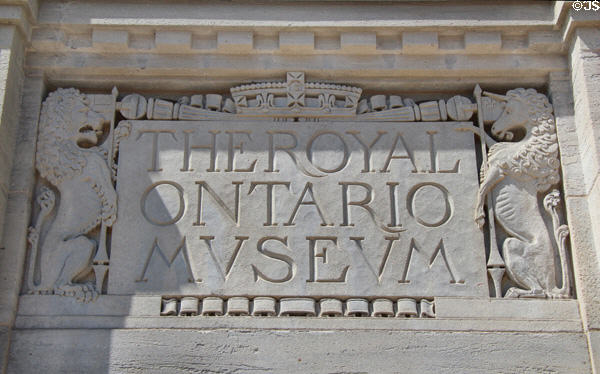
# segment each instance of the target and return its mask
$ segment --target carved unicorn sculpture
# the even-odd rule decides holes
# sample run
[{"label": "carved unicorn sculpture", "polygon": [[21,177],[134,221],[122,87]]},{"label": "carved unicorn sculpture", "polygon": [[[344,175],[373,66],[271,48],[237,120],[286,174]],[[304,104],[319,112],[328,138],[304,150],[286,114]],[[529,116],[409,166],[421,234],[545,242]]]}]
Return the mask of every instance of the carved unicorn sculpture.
[{"label": "carved unicorn sculpture", "polygon": [[[521,89],[509,90],[505,96],[483,93],[487,96],[506,103],[504,111],[491,127],[492,136],[501,141],[497,143],[487,135],[485,140],[490,147],[487,164],[482,165],[481,180],[478,196],[475,219],[481,229],[484,224],[484,204],[487,195],[491,193],[496,219],[509,236],[501,246],[508,276],[519,287],[511,287],[505,297],[536,297],[565,298],[569,296],[570,286],[567,268],[566,239],[569,231],[567,225],[561,225],[557,209],[560,200],[558,190],[553,190],[544,197],[544,208],[552,217],[554,240],[549,233],[539,208],[538,194],[546,192],[560,180],[559,170],[558,147],[552,108],[546,97],[532,89]],[[557,288],[555,258],[556,243],[561,262],[562,286]],[[520,141],[511,142],[518,128],[526,133]]]}]

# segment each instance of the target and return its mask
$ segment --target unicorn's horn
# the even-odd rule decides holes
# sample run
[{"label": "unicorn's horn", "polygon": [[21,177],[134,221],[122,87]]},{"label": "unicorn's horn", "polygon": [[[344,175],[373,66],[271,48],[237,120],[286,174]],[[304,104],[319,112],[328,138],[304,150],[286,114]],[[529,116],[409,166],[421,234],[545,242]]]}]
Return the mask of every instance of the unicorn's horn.
[{"label": "unicorn's horn", "polygon": [[492,98],[499,101],[508,101],[508,99],[506,96],[484,91],[483,94],[484,95],[488,97]]}]

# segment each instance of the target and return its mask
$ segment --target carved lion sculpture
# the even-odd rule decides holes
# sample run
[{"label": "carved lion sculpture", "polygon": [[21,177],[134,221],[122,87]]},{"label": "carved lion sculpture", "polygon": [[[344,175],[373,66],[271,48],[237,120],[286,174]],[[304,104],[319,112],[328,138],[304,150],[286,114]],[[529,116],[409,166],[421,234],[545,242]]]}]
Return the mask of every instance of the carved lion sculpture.
[{"label": "carved lion sculpture", "polygon": [[[569,231],[566,225],[559,226],[560,222],[556,209],[559,203],[559,195],[557,190],[551,191],[544,199],[544,209],[553,216],[554,241],[547,228],[540,209],[538,194],[545,193],[560,180],[559,170],[558,147],[552,108],[546,97],[532,89],[515,89],[507,92],[506,96],[486,94],[494,99],[507,102],[504,111],[493,124],[490,133],[501,142],[496,143],[490,138],[488,142],[495,143],[489,150],[487,165],[482,166],[482,181],[479,191],[475,219],[481,228],[484,223],[484,203],[487,194],[491,193],[496,219],[509,236],[501,246],[508,276],[520,287],[510,287],[505,297],[542,297],[561,298],[568,297],[569,291],[565,241]],[[562,267],[562,288],[557,288],[555,258],[555,244],[557,245]],[[512,143],[517,131],[525,132],[523,138]]]},{"label": "carved lion sculpture", "polygon": [[[30,241],[32,245],[32,257],[28,280],[30,291],[34,293],[74,296],[79,300],[86,302],[97,298],[98,291],[93,283],[81,282],[81,278],[91,271],[92,259],[97,249],[97,241],[86,236],[103,222],[110,227],[116,218],[116,194],[112,182],[112,174],[102,149],[94,146],[98,143],[106,121],[100,114],[92,110],[85,95],[74,89],[59,89],[49,95],[42,108],[36,160],[36,167],[42,177],[55,187],[59,195],[58,207],[54,209],[56,195],[50,188],[44,188],[38,199],[41,211],[35,226],[30,229]],[[43,242],[39,243],[42,220],[50,215],[54,208],[53,220],[43,238]],[[39,267],[39,283],[35,284],[34,277],[36,262]]]}]

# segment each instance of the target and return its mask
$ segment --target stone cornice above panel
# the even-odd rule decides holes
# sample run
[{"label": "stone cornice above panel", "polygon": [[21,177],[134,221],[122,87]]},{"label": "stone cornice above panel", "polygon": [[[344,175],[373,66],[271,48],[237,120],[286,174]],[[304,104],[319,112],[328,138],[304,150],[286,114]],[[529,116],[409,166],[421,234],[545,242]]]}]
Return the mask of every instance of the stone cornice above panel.
[{"label": "stone cornice above panel", "polygon": [[[484,12],[481,3],[422,2],[418,4],[403,2],[381,2],[369,6],[369,12],[364,13],[363,4],[347,3],[341,8],[333,2],[315,3],[300,7],[291,2],[285,2],[285,9],[277,8],[277,3],[267,5],[238,3],[227,7],[226,17],[221,4],[149,3],[142,10],[134,4],[122,3],[115,7],[99,2],[73,2],[66,4],[46,0],[41,6],[38,27],[33,34],[33,50],[38,51],[103,52],[177,54],[217,53],[230,54],[356,54],[360,55],[403,54],[461,54],[566,53],[568,39],[574,27],[600,25],[599,15],[592,11],[573,12],[572,2],[533,2],[522,4],[485,4]],[[33,14],[37,7],[21,5],[29,1],[10,1]],[[431,12],[429,6],[436,6],[437,12]],[[280,9],[276,18],[272,16],[274,10]]]},{"label": "stone cornice above panel", "polygon": [[227,30],[198,32],[192,31],[152,29],[142,30],[123,27],[96,27],[78,32],[59,27],[34,29],[31,48],[36,52],[89,52],[93,53],[114,52],[121,54],[134,54],[145,53],[161,55],[192,54],[258,55],[263,54],[290,55],[469,55],[550,54],[564,52],[560,31],[550,29],[532,30],[517,34],[495,30],[431,31],[396,31],[392,30],[376,31],[321,32],[310,29],[294,31],[274,31],[267,33],[236,28]]},{"label": "stone cornice above panel", "polygon": [[574,33],[577,28],[600,27],[600,9],[597,11],[575,11],[572,9],[568,9],[568,15],[564,24],[561,31],[562,42],[567,48],[571,45],[572,41],[572,37]]},{"label": "stone cornice above panel", "polygon": [[259,27],[264,30],[271,28],[297,28],[301,27],[338,29],[345,28],[356,30],[364,28],[395,28],[458,27],[535,28],[555,25],[554,3],[537,1],[519,2],[460,1],[429,1],[411,2],[381,1],[368,4],[361,2],[315,2],[270,1],[265,3],[250,1],[238,1],[234,3],[166,1],[147,2],[143,8],[137,2],[123,1],[116,5],[99,1],[87,1],[77,2],[43,1],[40,14],[40,24],[66,24],[73,28],[81,25],[124,27],[152,26],[198,28],[203,26],[222,29],[234,27]]},{"label": "stone cornice above panel", "polygon": [[[580,27],[600,27],[600,4],[596,0],[595,4],[590,1],[582,0],[584,1],[554,1],[554,17],[555,29],[560,31],[561,39],[561,43],[566,44],[566,48],[562,49],[566,51],[571,43],[571,40],[574,30]],[[579,3],[583,8],[576,10],[578,6],[573,3]],[[586,10],[587,7],[591,8]]]}]

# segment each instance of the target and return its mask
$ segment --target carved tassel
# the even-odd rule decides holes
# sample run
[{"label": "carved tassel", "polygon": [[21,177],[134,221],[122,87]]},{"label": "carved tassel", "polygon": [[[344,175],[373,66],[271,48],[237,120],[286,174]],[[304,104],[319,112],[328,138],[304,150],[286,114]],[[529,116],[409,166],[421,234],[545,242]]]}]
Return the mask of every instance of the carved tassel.
[{"label": "carved tassel", "polygon": [[560,203],[560,192],[555,189],[546,195],[543,202],[545,210],[551,215],[552,219],[555,242],[558,248],[561,265],[562,281],[561,287],[556,289],[558,297],[569,297],[571,288],[568,267],[568,260],[567,255],[566,240],[569,234],[569,229],[567,225],[560,225],[560,217],[558,213],[558,207]]}]

